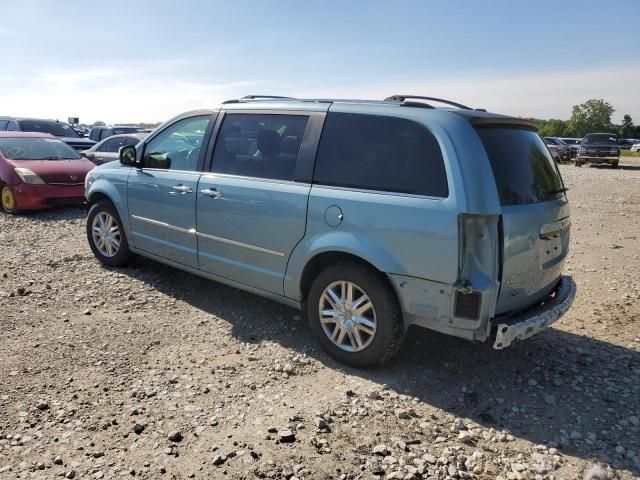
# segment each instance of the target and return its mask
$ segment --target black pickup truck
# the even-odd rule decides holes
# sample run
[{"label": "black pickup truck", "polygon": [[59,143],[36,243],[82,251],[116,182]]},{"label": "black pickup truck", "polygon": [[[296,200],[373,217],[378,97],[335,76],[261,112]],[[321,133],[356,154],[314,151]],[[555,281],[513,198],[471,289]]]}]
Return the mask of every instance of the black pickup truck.
[{"label": "black pickup truck", "polygon": [[592,133],[586,135],[581,142],[576,159],[575,165],[580,166],[585,163],[605,163],[609,164],[614,168],[618,168],[620,153],[620,148],[618,142],[618,138],[616,134],[604,133]]}]

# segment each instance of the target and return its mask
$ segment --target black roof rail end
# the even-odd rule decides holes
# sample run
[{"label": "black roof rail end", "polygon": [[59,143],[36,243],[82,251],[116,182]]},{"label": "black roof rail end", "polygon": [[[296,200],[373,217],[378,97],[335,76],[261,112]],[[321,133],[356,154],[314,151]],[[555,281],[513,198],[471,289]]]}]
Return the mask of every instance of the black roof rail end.
[{"label": "black roof rail end", "polygon": [[406,102],[407,99],[428,100],[434,101],[454,106],[461,109],[468,110],[473,110],[472,108],[459,103],[447,100],[434,97],[421,96],[415,95],[394,95],[389,97],[385,98],[385,101],[394,101],[401,102],[405,105],[410,106],[416,106],[416,102]]}]

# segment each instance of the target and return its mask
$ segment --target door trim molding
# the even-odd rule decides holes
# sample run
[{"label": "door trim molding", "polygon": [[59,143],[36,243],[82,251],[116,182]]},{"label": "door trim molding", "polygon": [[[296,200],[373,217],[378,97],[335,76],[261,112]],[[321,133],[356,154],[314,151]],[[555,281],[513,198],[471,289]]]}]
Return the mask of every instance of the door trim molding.
[{"label": "door trim molding", "polygon": [[257,251],[277,256],[284,257],[285,255],[283,252],[272,250],[266,248],[244,243],[228,239],[207,234],[199,232],[196,232],[196,236],[216,241]]},{"label": "door trim molding", "polygon": [[135,215],[131,215],[132,218],[140,221],[158,226],[164,227],[173,230],[192,235],[196,235],[196,230],[192,228],[193,229],[187,229],[179,227],[166,223],[144,217],[142,217]]},{"label": "door trim molding", "polygon": [[282,257],[286,256],[284,252],[277,251],[258,246],[232,240],[199,232],[194,229],[187,229],[179,227],[163,222],[135,215],[131,215],[132,218],[143,222],[158,226],[167,228],[176,231],[199,237],[249,249],[276,256]]}]

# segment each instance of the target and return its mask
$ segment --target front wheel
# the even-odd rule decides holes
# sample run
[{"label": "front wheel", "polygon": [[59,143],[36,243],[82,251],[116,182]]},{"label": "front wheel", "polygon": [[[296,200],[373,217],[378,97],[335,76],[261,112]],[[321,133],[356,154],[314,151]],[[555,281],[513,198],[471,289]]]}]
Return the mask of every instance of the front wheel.
[{"label": "front wheel", "polygon": [[345,364],[356,367],[380,365],[387,361],[399,350],[404,338],[404,329],[402,313],[395,293],[383,275],[355,262],[333,264],[320,273],[313,282],[307,300],[307,312],[311,327],[323,347],[332,357]]},{"label": "front wheel", "polygon": [[620,160],[616,161],[611,164],[612,168],[616,169],[619,168],[619,161]]},{"label": "front wheel", "polygon": [[119,267],[128,265],[134,260],[135,256],[129,249],[128,244],[120,218],[115,208],[110,202],[104,201],[99,201],[91,206],[88,214],[86,227],[87,237],[92,251],[99,261],[105,265],[111,267]]},{"label": "front wheel", "polygon": [[17,204],[14,192],[13,191],[10,186],[0,184],[0,203],[3,211],[10,214],[17,212]]}]

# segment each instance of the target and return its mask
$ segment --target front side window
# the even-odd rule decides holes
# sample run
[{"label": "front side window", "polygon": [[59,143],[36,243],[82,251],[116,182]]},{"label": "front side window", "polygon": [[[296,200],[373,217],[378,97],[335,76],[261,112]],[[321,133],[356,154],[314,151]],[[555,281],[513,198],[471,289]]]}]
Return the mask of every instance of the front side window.
[{"label": "front side window", "polygon": [[111,138],[105,141],[99,150],[99,151],[103,152],[114,153],[118,152],[120,147],[124,145],[123,139],[121,136],[116,138]]},{"label": "front side window", "polygon": [[211,117],[207,115],[186,118],[178,121],[163,130],[146,145],[144,151],[144,167],[151,168],[165,168],[173,170],[194,171],[198,169],[198,159],[203,140]]},{"label": "front side window", "polygon": [[59,137],[79,137],[78,133],[70,126],[63,122],[40,120],[21,120],[22,131],[29,132],[34,132],[47,133]]},{"label": "front side window", "polygon": [[448,197],[448,187],[445,167],[442,152],[437,140],[432,133],[423,126],[415,122],[401,118],[341,113],[329,113],[325,122],[319,146],[314,174],[314,183],[324,185],[440,197]]},{"label": "front side window", "polygon": [[19,131],[19,127],[16,121],[9,121],[7,126],[7,130],[10,131]]},{"label": "front side window", "polygon": [[136,146],[140,141],[140,139],[135,137],[126,137],[124,141],[124,145],[129,146]]},{"label": "front side window", "polygon": [[0,151],[5,158],[13,160],[44,160],[81,159],[83,157],[65,143],[56,138],[20,137],[5,137],[0,139]]},{"label": "front side window", "polygon": [[220,173],[259,178],[293,181],[299,152],[309,116],[301,115],[258,114],[237,114],[229,113],[225,115],[215,147],[212,170],[216,173]]},{"label": "front side window", "polygon": [[7,120],[0,120],[0,131],[5,130],[6,127],[8,122]]}]

